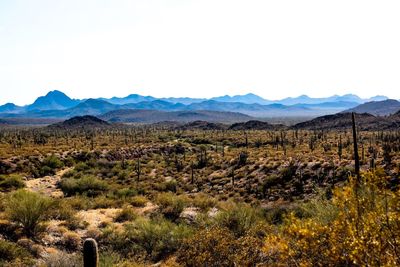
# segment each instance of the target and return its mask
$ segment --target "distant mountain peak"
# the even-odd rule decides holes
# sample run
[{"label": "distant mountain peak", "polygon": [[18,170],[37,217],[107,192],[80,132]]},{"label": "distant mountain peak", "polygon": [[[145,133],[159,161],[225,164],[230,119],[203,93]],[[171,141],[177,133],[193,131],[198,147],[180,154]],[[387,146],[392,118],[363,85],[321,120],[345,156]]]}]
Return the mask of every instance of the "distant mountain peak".
[{"label": "distant mountain peak", "polygon": [[347,96],[354,97],[358,97],[358,96],[354,94],[348,93],[349,94],[344,94],[343,97],[349,97]]},{"label": "distant mountain peak", "polygon": [[84,116],[76,116],[61,122],[54,124],[48,126],[51,128],[66,128],[64,129],[71,128],[94,128],[107,127],[111,124],[94,116],[86,115]]},{"label": "distant mountain peak", "polygon": [[61,91],[57,90],[51,90],[53,91],[49,91],[46,95],[46,97],[51,96],[63,96],[68,97],[66,94]]},{"label": "distant mountain peak", "polygon": [[15,103],[7,103],[5,104],[0,106],[0,113],[17,113],[23,110],[23,108],[14,104]]},{"label": "distant mountain peak", "polygon": [[62,92],[57,90],[54,90],[49,92],[44,96],[39,97],[35,100],[33,104],[30,105],[26,108],[29,110],[60,110],[70,108],[78,104],[80,101],[72,99]]},{"label": "distant mountain peak", "polygon": [[248,104],[255,104],[253,103],[262,104],[266,104],[271,102],[255,94],[251,93],[246,93],[248,94],[240,95],[233,95],[235,96],[226,95],[218,97],[214,97],[208,100],[211,100],[223,102],[240,102]]},{"label": "distant mountain peak", "polygon": [[74,109],[85,108],[104,109],[106,108],[115,106],[107,101],[100,99],[89,98],[83,102],[82,102],[73,108]]},{"label": "distant mountain peak", "polygon": [[13,103],[7,103],[1,106],[6,107],[16,107],[18,106]]},{"label": "distant mountain peak", "polygon": [[259,96],[253,93],[248,93],[244,95],[247,96],[254,96],[259,97]]}]

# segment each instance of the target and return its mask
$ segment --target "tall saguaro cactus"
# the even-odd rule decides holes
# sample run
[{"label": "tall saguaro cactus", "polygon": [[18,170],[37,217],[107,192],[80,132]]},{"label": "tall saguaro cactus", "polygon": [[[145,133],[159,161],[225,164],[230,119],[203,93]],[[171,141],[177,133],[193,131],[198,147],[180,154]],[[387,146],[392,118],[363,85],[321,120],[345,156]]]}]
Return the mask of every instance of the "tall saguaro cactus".
[{"label": "tall saguaro cactus", "polygon": [[98,246],[96,241],[92,238],[89,238],[85,240],[83,246],[83,259],[84,263],[83,266],[86,267],[98,267],[99,265]]},{"label": "tall saguaro cactus", "polygon": [[353,135],[354,153],[355,167],[355,171],[358,183],[360,180],[360,165],[358,151],[357,136],[355,118],[355,114],[353,111],[352,116],[352,129]]},{"label": "tall saguaro cactus", "polygon": [[141,181],[140,180],[141,170],[140,161],[140,157],[138,157],[137,160],[136,166],[137,182]]}]

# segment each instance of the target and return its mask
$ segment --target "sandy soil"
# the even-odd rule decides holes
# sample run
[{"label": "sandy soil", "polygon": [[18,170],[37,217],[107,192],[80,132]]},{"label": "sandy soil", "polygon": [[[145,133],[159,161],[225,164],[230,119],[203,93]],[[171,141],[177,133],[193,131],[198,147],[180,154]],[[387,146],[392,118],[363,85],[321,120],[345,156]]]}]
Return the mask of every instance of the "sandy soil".
[{"label": "sandy soil", "polygon": [[57,187],[58,182],[61,180],[62,175],[70,170],[71,170],[71,168],[67,168],[57,172],[55,175],[51,176],[47,176],[35,179],[28,180],[26,181],[26,185],[27,189],[35,192],[39,192],[45,195],[56,198],[62,198],[63,196],[63,192],[58,188]]}]

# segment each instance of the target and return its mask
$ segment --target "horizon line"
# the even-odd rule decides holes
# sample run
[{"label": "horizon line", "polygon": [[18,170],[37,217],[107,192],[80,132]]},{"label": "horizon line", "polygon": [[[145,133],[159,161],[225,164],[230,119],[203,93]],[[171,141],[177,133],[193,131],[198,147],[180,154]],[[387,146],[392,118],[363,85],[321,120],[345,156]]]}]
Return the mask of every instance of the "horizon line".
[{"label": "horizon line", "polygon": [[32,102],[23,104],[17,104],[11,101],[7,101],[0,103],[0,106],[8,104],[13,104],[22,107],[30,105],[36,101],[39,97],[43,97],[52,92],[60,92],[64,94],[70,98],[74,100],[80,100],[97,99],[104,98],[102,99],[121,98],[125,98],[132,95],[137,95],[145,97],[151,97],[159,99],[180,98],[185,98],[201,100],[212,100],[213,98],[226,97],[235,97],[240,96],[253,95],[261,98],[264,100],[273,102],[276,101],[280,101],[291,98],[293,99],[301,97],[307,97],[313,99],[320,99],[332,97],[336,96],[339,97],[347,96],[349,95],[356,96],[361,99],[366,100],[376,97],[385,97],[388,99],[400,100],[396,98],[392,98],[382,94],[378,94],[366,97],[362,97],[354,93],[337,94],[327,95],[329,96],[316,97],[306,94],[300,94],[296,96],[288,96],[278,99],[269,99],[259,95],[251,92],[240,94],[226,94],[217,96],[207,97],[201,97],[179,96],[155,96],[150,94],[130,93],[124,96],[115,96],[107,97],[101,96],[78,98],[73,97],[67,93],[61,90],[57,89],[49,90],[46,94],[37,96]]}]

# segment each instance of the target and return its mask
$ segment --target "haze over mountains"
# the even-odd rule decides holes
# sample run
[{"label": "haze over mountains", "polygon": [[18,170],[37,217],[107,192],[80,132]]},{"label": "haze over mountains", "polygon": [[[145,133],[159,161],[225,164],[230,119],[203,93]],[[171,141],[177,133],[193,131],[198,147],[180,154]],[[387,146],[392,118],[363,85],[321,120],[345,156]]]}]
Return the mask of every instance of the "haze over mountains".
[{"label": "haze over mountains", "polygon": [[[348,129],[351,125],[350,112],[356,112],[361,130],[384,130],[397,129],[400,125],[400,102],[383,96],[378,96],[368,99],[362,99],[355,95],[334,96],[325,98],[313,98],[303,95],[296,98],[287,98],[276,101],[267,100],[253,94],[230,96],[224,96],[207,99],[179,98],[158,98],[133,94],[123,98],[72,99],[60,91],[51,91],[46,95],[37,98],[32,104],[24,106],[17,106],[11,103],[0,106],[0,125],[34,124],[38,125],[49,124],[66,120],[64,123],[54,124],[55,128],[72,127],[83,128],[87,126],[107,127],[107,124],[98,122],[117,123],[165,123],[188,128],[221,128],[237,130],[256,129],[280,129],[288,127],[277,123],[283,122],[295,129]],[[293,118],[299,118],[296,123],[286,123]],[[273,120],[275,124],[270,124],[261,120],[268,120],[268,118]]]},{"label": "haze over mountains", "polygon": [[[210,99],[194,98],[159,98],[134,94],[123,97],[88,99],[72,99],[62,92],[55,90],[44,96],[38,97],[31,105],[19,106],[10,103],[0,106],[0,118],[48,118],[67,119],[75,116],[90,115],[110,117],[109,112],[114,112],[114,121],[157,122],[157,116],[167,119],[187,121],[191,116],[194,120],[207,118],[211,121],[219,121],[224,118],[228,121],[242,121],[253,118],[299,117],[308,118],[331,114],[353,109],[364,103],[362,112],[367,112],[370,101],[386,101],[390,108],[383,109],[391,112],[375,111],[377,115],[387,115],[397,111],[399,102],[395,100],[389,100],[384,96],[378,96],[368,99],[363,99],[355,95],[350,94],[341,96],[336,95],[324,98],[313,98],[303,95],[294,98],[290,97],[279,100],[268,100],[254,94],[215,97]],[[147,115],[152,114],[152,118],[145,118],[145,109]],[[160,112],[156,116],[148,110]],[[117,113],[122,117],[115,117]],[[204,111],[208,112],[205,117]]]}]

